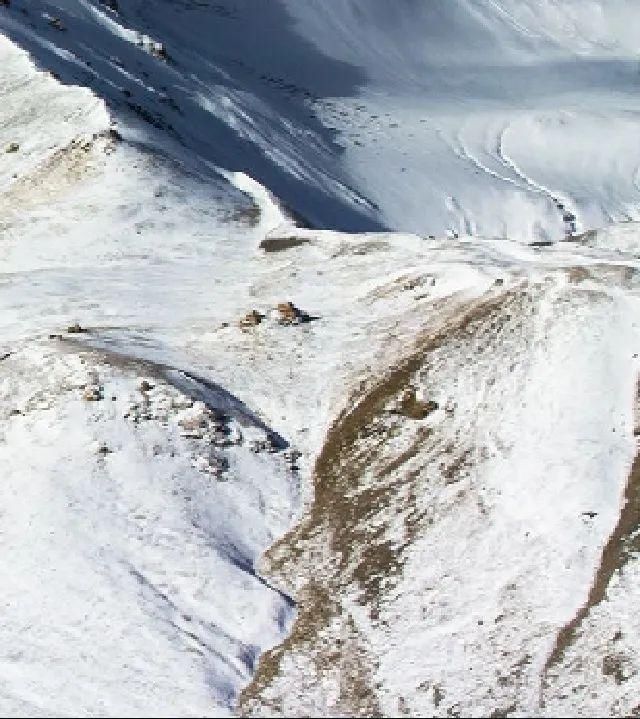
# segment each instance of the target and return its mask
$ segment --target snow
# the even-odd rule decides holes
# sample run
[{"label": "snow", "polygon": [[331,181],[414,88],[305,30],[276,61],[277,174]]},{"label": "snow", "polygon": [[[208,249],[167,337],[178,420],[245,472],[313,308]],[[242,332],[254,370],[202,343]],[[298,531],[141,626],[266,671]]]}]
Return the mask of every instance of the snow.
[{"label": "snow", "polygon": [[[513,692],[497,683],[496,668],[508,673],[520,646],[526,647],[528,686],[517,703],[524,714],[538,711],[537,677],[550,651],[551,627],[560,628],[576,613],[589,589],[602,547],[602,538],[609,536],[617,523],[624,482],[635,454],[631,398],[634,394],[638,362],[631,359],[640,339],[624,297],[598,298],[587,290],[570,299],[562,280],[536,292],[522,311],[536,310],[530,319],[516,314],[501,332],[508,335],[498,346],[488,337],[488,347],[467,347],[474,363],[445,350],[435,356],[429,375],[438,371],[437,387],[428,386],[430,396],[456,407],[453,426],[441,429],[451,438],[467,437],[475,465],[446,492],[432,469],[419,502],[434,516],[434,528],[412,545],[402,579],[379,623],[394,627],[392,647],[383,628],[374,642],[380,661],[379,677],[390,691],[384,714],[396,712],[395,697],[406,696],[412,713],[428,715],[438,708],[418,690],[416,677],[436,676],[445,695],[454,694],[462,714],[485,715],[502,702],[509,706]],[[507,650],[505,659],[496,658],[496,645]],[[587,519],[585,513],[598,507],[596,518]]]},{"label": "snow", "polygon": [[[228,707],[237,684],[247,680],[262,642],[276,639],[292,610],[282,598],[257,580],[243,567],[287,525],[288,497],[293,488],[285,472],[275,473],[271,463],[245,449],[222,450],[231,463],[231,476],[221,483],[189,466],[190,443],[179,438],[172,422],[171,393],[159,386],[151,398],[151,412],[163,415],[161,403],[168,405],[169,426],[141,420],[133,430],[123,411],[136,397],[135,377],[112,377],[107,366],[100,375],[105,401],[85,402],[71,380],[82,383],[84,366],[75,357],[60,357],[43,347],[11,357],[8,371],[14,370],[2,391],[2,406],[13,406],[23,412],[7,421],[2,449],[3,483],[3,546],[11,561],[3,563],[3,662],[10,670],[2,691],[2,708],[9,713],[20,712],[20,702],[30,702],[45,712],[64,715],[71,707],[85,715],[210,715]],[[26,381],[21,375],[45,372],[48,386]],[[241,492],[237,486],[238,476],[243,478]]]},{"label": "snow", "polygon": [[[362,2],[346,0],[330,5],[314,0],[309,3],[288,3],[301,31],[328,55],[363,69],[368,77],[355,100],[334,98],[323,104],[322,121],[338,129],[345,163],[368,198],[378,204],[388,227],[439,235],[447,231],[499,236],[525,240],[562,237],[563,227],[552,199],[561,198],[577,217],[579,227],[588,228],[623,219],[638,219],[637,151],[634,139],[637,105],[639,37],[634,3],[630,0],[611,3],[463,0],[411,3]],[[603,130],[607,137],[607,153],[600,152]]]},{"label": "snow", "polygon": [[[551,694],[540,688],[555,637],[585,603],[605,543],[618,521],[624,490],[635,453],[633,406],[638,370],[637,283],[631,297],[601,265],[592,265],[593,277],[575,278],[571,267],[553,266],[543,254],[508,243],[436,243],[413,270],[437,279],[456,277],[455,253],[460,265],[455,303],[494,291],[491,274],[505,282],[504,304],[480,318],[469,333],[452,333],[425,357],[425,367],[412,378],[420,397],[436,400],[441,408],[425,421],[400,425],[382,415],[376,428],[390,424],[389,438],[359,485],[353,486],[354,501],[376,487],[376,478],[397,461],[396,490],[389,506],[372,506],[361,531],[368,527],[370,542],[404,547],[400,575],[392,574],[373,609],[347,571],[332,579],[341,559],[330,557],[331,533],[317,536],[300,560],[290,560],[275,576],[295,596],[304,596],[305,584],[326,571],[327,583],[339,581],[339,612],[313,648],[294,648],[283,657],[284,667],[249,710],[261,715],[298,713],[337,716],[357,712],[353,705],[340,704],[345,676],[324,667],[322,651],[338,637],[345,641],[347,620],[354,620],[383,715],[446,715],[451,712],[480,717],[510,707],[523,715],[611,714],[615,705],[622,714],[633,708],[633,691],[592,678],[590,697],[579,691],[584,650],[575,649],[572,674],[559,672]],[[584,629],[594,643],[606,644],[609,626],[624,617],[624,637],[636,636],[637,620],[631,609],[607,610],[602,604]],[[440,322],[436,290],[432,302],[421,305],[423,323],[435,336]],[[425,426],[433,439],[414,457],[411,448]],[[571,261],[587,270],[593,261],[575,249]],[[404,486],[415,481],[412,503],[403,503]],[[569,683],[579,692],[574,700],[559,688]],[[628,639],[628,662],[634,662],[633,639]],[[625,262],[637,269],[637,258],[626,255]],[[545,709],[540,696],[552,698]]]},{"label": "snow", "polygon": [[[388,229],[438,235],[449,233],[507,237],[524,241],[562,238],[567,227],[562,213],[573,213],[577,231],[638,217],[640,157],[634,135],[638,109],[638,33],[633,0],[545,3],[529,0],[438,0],[428,3],[349,0],[267,3],[257,10],[252,2],[172,3],[161,0],[122,3],[117,12],[90,0],[16,0],[0,15],[0,26],[43,64],[56,70],[66,82],[87,85],[104,98],[123,123],[161,126],[178,142],[193,164],[204,160],[230,172],[248,172],[294,210],[318,227],[351,231]],[[60,19],[65,31],[55,31],[39,11]],[[165,62],[154,56],[154,43],[168,50]],[[158,145],[148,126],[143,141]],[[607,153],[600,152],[602,132],[607,133]]]},{"label": "snow", "polygon": [[[206,291],[213,266],[222,269],[224,243],[237,252],[237,237],[251,243],[251,232],[223,231],[221,217],[236,209],[237,195],[216,202],[215,186],[200,184],[171,165],[133,150],[109,147],[101,137],[76,151],[70,143],[77,135],[106,130],[110,124],[102,104],[87,92],[63,88],[34,71],[22,54],[3,40],[3,65],[11,70],[3,89],[11,102],[29,102],[27,136],[38,142],[21,142],[15,177],[3,194],[2,346],[10,353],[1,366],[3,509],[2,541],[10,561],[3,564],[3,664],[6,668],[1,704],[8,713],[66,714],[70,708],[84,715],[219,715],[229,713],[238,690],[249,680],[261,648],[277,642],[292,618],[291,603],[256,576],[252,565],[266,547],[289,526],[299,484],[281,453],[253,452],[253,441],[264,439],[265,431],[231,419],[220,440],[183,438],[179,424],[190,401],[171,385],[179,382],[168,371],[153,385],[146,408],[137,386],[150,369],[147,363],[128,365],[109,355],[79,355],[72,345],[46,338],[79,320],[91,326],[94,342],[117,350],[123,333],[136,338],[125,350],[135,357],[136,342],[154,358],[185,360],[184,353],[163,351],[164,343],[177,346],[200,331],[197,324],[216,321],[212,294]],[[96,387],[96,403],[84,400],[85,387]],[[12,125],[2,131],[13,140]],[[94,125],[95,106],[103,109]]]},{"label": "snow", "polygon": [[[422,421],[399,420],[390,406],[383,422],[395,428],[377,461],[384,467],[403,457],[421,427],[433,433],[433,444],[408,463],[420,492],[378,509],[371,525],[406,551],[398,577],[385,583],[375,620],[356,586],[345,579],[334,597],[358,632],[383,713],[484,715],[513,705],[521,715],[628,713],[634,709],[638,622],[634,607],[635,554],[611,581],[606,601],[592,608],[565,656],[544,675],[555,639],[585,603],[605,545],[618,521],[635,447],[633,405],[638,374],[639,168],[637,136],[637,27],[633,2],[445,0],[428,3],[367,1],[236,3],[119,2],[119,12],[90,0],[15,0],[0,15],[0,207],[0,540],[5,558],[0,564],[1,709],[10,715],[221,716],[233,713],[262,653],[284,640],[297,616],[294,600],[333,566],[330,538],[319,533],[316,566],[292,555],[288,576],[259,575],[260,557],[313,506],[312,468],[334,421],[431,334],[445,331],[412,378],[419,400],[437,399],[439,409]],[[339,664],[324,675],[313,662],[321,643],[304,654],[292,650],[254,709],[265,714],[279,696],[285,713],[341,713]],[[617,650],[629,683],[618,684],[599,670],[618,624],[625,636]],[[282,324],[276,306],[289,300],[309,315],[310,322]],[[491,305],[466,334],[455,329],[460,311]],[[407,536],[407,517],[419,511],[430,520]],[[338,620],[322,630],[328,647],[342,629]],[[238,324],[251,309],[264,317],[254,328]],[[373,467],[353,491],[372,487]],[[579,683],[583,664],[594,692]],[[294,216],[320,229],[298,228]]]}]

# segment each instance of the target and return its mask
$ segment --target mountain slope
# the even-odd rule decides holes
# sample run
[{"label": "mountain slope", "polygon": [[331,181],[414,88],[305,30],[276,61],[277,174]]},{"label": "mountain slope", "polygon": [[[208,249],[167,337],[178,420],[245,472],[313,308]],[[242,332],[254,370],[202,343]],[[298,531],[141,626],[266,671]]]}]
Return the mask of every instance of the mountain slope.
[{"label": "mountain slope", "polygon": [[490,0],[334,2],[12,0],[0,13],[0,228],[0,460],[2,465],[0,621],[1,707],[9,715],[437,715],[629,716],[639,713],[637,399],[639,274],[636,33],[633,2]]},{"label": "mountain slope", "polygon": [[[489,0],[384,1],[292,2],[171,2],[161,0],[108,3],[91,0],[15,0],[0,14],[0,27],[68,82],[87,85],[106,99],[121,121],[131,115],[165,130],[194,161],[210,161],[229,170],[247,171],[315,225],[348,231],[388,228],[427,234],[470,233],[523,239],[561,239],[565,233],[638,217],[640,157],[634,139],[638,105],[637,27],[633,0],[538,2],[519,0],[499,3]],[[601,152],[601,136],[607,135],[607,152]]]},{"label": "mountain slope", "polygon": [[[289,639],[262,659],[256,680],[244,693],[242,705],[250,715],[481,716],[510,714],[564,716],[628,715],[636,706],[638,669],[633,610],[638,520],[637,476],[630,474],[635,451],[633,410],[637,372],[637,312],[616,286],[624,274],[613,270],[612,285],[596,282],[592,271],[573,266],[544,273],[544,278],[517,276],[473,299],[460,298],[425,314],[427,325],[408,357],[363,393],[357,393],[331,429],[314,468],[315,503],[299,525],[267,553],[264,572],[299,600],[301,610]],[[503,256],[503,272],[510,275],[508,258]]]}]

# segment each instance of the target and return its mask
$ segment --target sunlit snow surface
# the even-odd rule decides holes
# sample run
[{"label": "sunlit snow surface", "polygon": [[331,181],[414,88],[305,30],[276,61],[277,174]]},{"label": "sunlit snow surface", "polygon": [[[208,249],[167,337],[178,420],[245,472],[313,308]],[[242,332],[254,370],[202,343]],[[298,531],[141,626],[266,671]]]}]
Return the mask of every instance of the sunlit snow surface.
[{"label": "sunlit snow surface", "polygon": [[[2,563],[2,710],[11,713],[181,715],[221,714],[230,708],[238,689],[249,680],[262,647],[278,640],[291,618],[292,604],[254,575],[255,559],[290,522],[299,483],[280,451],[255,453],[251,445],[268,435],[225,406],[223,422],[171,385],[181,383],[176,371],[90,352],[80,357],[77,346],[48,337],[79,320],[91,326],[93,342],[107,334],[109,348],[186,367],[185,341],[218,324],[244,300],[242,282],[224,283],[224,274],[240,279],[242,242],[251,243],[253,235],[221,229],[219,217],[233,208],[177,169],[132,151],[111,152],[104,137],[92,141],[92,135],[109,127],[103,105],[86,91],[65,88],[35,72],[23,55],[2,39],[2,107],[16,116],[1,131],[20,143],[19,160],[11,165],[18,178],[3,177],[0,384],[2,495],[1,543],[8,561]],[[93,390],[97,401],[86,401],[85,394]],[[152,387],[141,392],[142,380]]]},{"label": "sunlit snow surface", "polygon": [[[484,348],[464,344],[441,356],[426,389],[459,404],[450,439],[470,438],[487,450],[468,499],[456,504],[456,487],[419,499],[439,519],[433,532],[416,540],[402,581],[384,609],[392,639],[351,606],[375,657],[383,709],[393,715],[402,696],[416,713],[438,709],[414,690],[420,675],[447,682],[450,705],[490,711],[500,702],[483,691],[507,665],[498,652],[522,646],[532,656],[522,678],[521,710],[539,713],[540,673],[557,632],[585,601],[602,546],[615,525],[634,450],[632,409],[637,371],[638,225],[629,221],[571,243],[529,248],[522,241],[562,239],[566,229],[557,201],[577,215],[577,230],[638,217],[636,25],[631,2],[591,3],[474,2],[392,3],[271,3],[265,18],[251,12],[252,3],[120,2],[120,15],[89,1],[14,2],[0,9],[0,28],[73,87],[36,70],[26,54],[0,36],[0,543],[5,559],[0,564],[0,709],[13,715],[220,715],[231,712],[262,651],[285,638],[296,613],[290,600],[255,573],[257,557],[291,526],[309,498],[308,475],[329,424],[359,388],[409,350],[416,334],[437,323],[441,307],[530,284],[535,315]],[[401,234],[356,235],[295,229],[274,203],[271,193],[318,225],[348,229],[402,229],[437,235],[437,239]],[[321,681],[308,691],[285,674],[282,680],[293,713],[330,711],[330,692]],[[637,678],[621,688],[605,681],[597,697],[551,702],[547,711],[608,711],[618,692],[634,695]],[[637,636],[632,564],[609,597],[626,636]],[[302,326],[281,326],[272,309],[290,299],[316,319]],[[286,252],[263,253],[258,244],[268,234],[306,242]],[[244,332],[237,321],[253,308],[265,314],[263,324]],[[603,609],[588,637],[597,645],[613,613]],[[499,630],[477,623],[506,610],[509,618]],[[171,63],[149,54],[154,41],[165,41]],[[399,436],[388,452],[403,453],[405,437]],[[114,117],[125,141],[108,134]],[[76,321],[90,332],[67,334]],[[597,504],[597,518],[582,517]]]}]

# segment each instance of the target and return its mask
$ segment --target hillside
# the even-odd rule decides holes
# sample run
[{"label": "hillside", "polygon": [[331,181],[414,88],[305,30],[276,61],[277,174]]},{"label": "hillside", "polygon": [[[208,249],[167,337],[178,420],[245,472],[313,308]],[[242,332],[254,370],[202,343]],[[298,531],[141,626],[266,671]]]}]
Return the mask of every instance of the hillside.
[{"label": "hillside", "polygon": [[4,608],[0,629],[0,709],[10,716],[275,716],[639,716],[640,484],[637,455],[640,255],[639,14],[633,0],[335,0],[215,0],[13,0],[0,4],[0,487],[0,599]]}]

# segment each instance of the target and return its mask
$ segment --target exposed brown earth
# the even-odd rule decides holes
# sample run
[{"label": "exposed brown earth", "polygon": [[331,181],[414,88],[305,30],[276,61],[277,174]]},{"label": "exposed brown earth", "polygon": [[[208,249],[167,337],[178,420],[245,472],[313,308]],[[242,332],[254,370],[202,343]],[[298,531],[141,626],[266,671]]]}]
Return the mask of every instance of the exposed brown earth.
[{"label": "exposed brown earth", "polygon": [[34,170],[24,177],[18,177],[0,196],[0,218],[18,210],[22,212],[47,203],[63,195],[70,190],[84,177],[97,174],[97,167],[103,162],[102,153],[113,150],[114,142],[105,135],[95,135],[91,137],[78,137],[68,145],[57,150]]},{"label": "exposed brown earth", "polygon": [[[412,536],[426,519],[416,503],[421,462],[432,460],[434,451],[440,451],[429,427],[416,421],[409,446],[400,455],[388,453],[389,440],[403,423],[426,417],[436,406],[418,407],[411,381],[428,360],[430,353],[456,336],[465,336],[521,291],[498,293],[492,292],[473,302],[451,302],[437,308],[436,316],[443,318],[440,327],[419,337],[406,358],[390,369],[383,378],[353,398],[329,431],[313,472],[314,502],[298,526],[267,552],[263,564],[264,573],[277,585],[295,596],[300,611],[292,632],[282,644],[263,655],[253,682],[244,690],[239,702],[239,711],[247,715],[266,710],[277,714],[286,711],[279,700],[270,696],[269,688],[293,656],[302,657],[312,665],[307,673],[330,675],[342,688],[335,710],[337,715],[378,716],[381,712],[371,672],[375,665],[339,597],[350,587],[359,593],[359,603],[368,610],[372,622],[377,621],[378,603],[403,569],[403,556]],[[383,512],[388,516],[403,513],[407,539],[401,544],[385,535],[384,522],[376,522]],[[466,458],[449,457],[450,464],[463,468]],[[408,411],[393,411],[399,400]]]},{"label": "exposed brown earth", "polygon": [[296,237],[279,237],[277,238],[266,238],[260,242],[260,248],[264,250],[267,253],[272,253],[284,251],[310,243],[308,239]]},{"label": "exposed brown earth", "polygon": [[554,647],[545,664],[542,677],[542,692],[546,688],[548,671],[562,661],[567,650],[576,641],[581,625],[592,609],[606,599],[608,587],[615,573],[623,570],[631,554],[640,552],[640,536],[637,532],[640,528],[640,453],[637,453],[632,465],[625,491],[623,503],[618,522],[604,547],[599,566],[596,572],[592,586],[585,602],[572,619],[558,633]]}]

